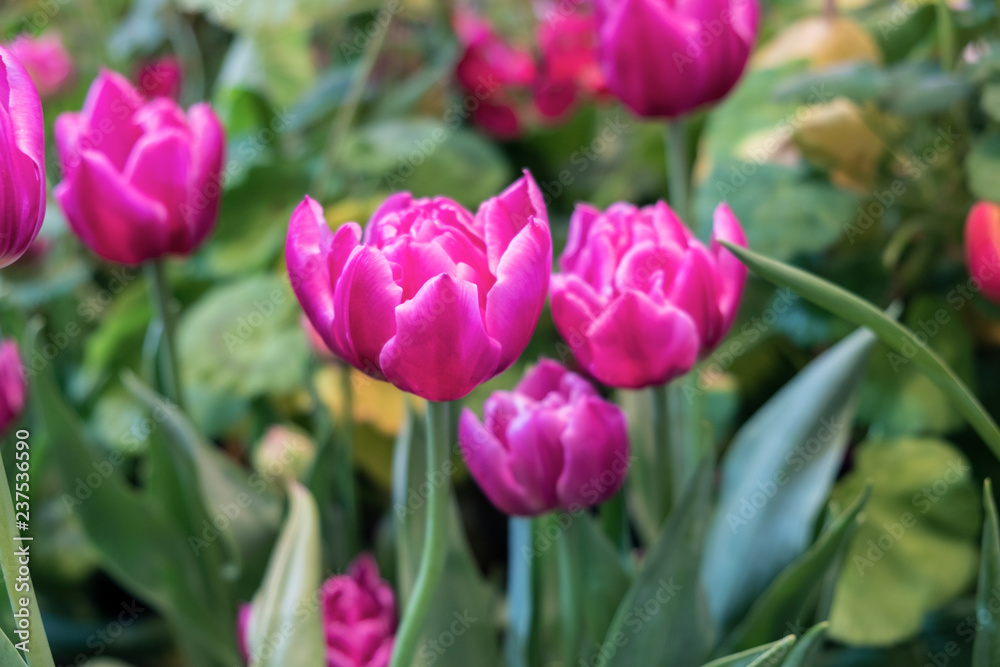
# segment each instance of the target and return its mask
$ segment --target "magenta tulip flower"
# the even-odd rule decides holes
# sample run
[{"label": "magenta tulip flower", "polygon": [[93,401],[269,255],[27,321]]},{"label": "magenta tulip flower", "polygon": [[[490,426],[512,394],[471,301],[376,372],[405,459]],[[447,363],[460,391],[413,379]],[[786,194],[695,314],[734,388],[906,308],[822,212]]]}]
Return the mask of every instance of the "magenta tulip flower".
[{"label": "magenta tulip flower", "polygon": [[639,116],[677,118],[723,98],[731,91],[743,73],[756,38],[759,16],[758,0],[596,0],[601,65],[611,91]]},{"label": "magenta tulip flower", "polygon": [[966,225],[966,255],[968,271],[974,282],[980,284],[982,293],[993,302],[1000,303],[1000,205],[990,202],[980,202],[974,206],[970,212]]},{"label": "magenta tulip flower", "polygon": [[59,34],[52,32],[36,37],[24,34],[18,36],[10,45],[10,52],[22,63],[36,85],[40,96],[47,98],[65,89],[72,81],[75,71],[72,59],[67,51]]},{"label": "magenta tulip flower", "polygon": [[208,104],[196,104],[186,113],[170,99],[162,97],[149,101],[120,74],[103,70],[91,87],[81,112],[60,115],[55,130],[64,180],[55,188],[55,196],[75,234],[101,258],[125,264],[137,264],[171,254],[188,255],[208,237],[217,219],[225,148],[224,130]]},{"label": "magenta tulip flower", "polygon": [[27,390],[27,385],[16,341],[8,339],[0,342],[0,436],[19,417],[25,406]]},{"label": "magenta tulip flower", "polygon": [[455,202],[445,198],[415,199],[408,193],[392,194],[376,212],[364,232],[352,222],[331,233],[319,204],[307,197],[292,216],[285,253],[293,289],[315,328],[337,356],[371,376],[432,401],[456,400],[512,365],[528,343],[544,305],[551,267],[551,240],[542,193],[528,173],[499,196],[484,203],[475,216]]},{"label": "magenta tulip flower", "polygon": [[533,91],[536,106],[540,114],[547,119],[557,119],[563,116],[583,98],[603,95],[608,90],[598,62],[595,19],[589,3],[574,7],[575,11],[566,13],[557,2],[549,6],[537,30],[537,40],[541,56],[539,72]]},{"label": "magenta tulip flower", "polygon": [[618,406],[601,398],[590,383],[554,361],[543,360],[528,372],[512,392],[497,391],[488,398],[484,406],[485,422],[481,422],[469,408],[463,411],[459,424],[459,443],[470,471],[491,502],[508,515],[535,516],[560,508],[573,512],[604,502],[620,488],[629,467],[629,444],[625,415]]},{"label": "magenta tulip flower", "polygon": [[581,365],[602,383],[619,388],[639,388],[662,384],[689,371],[700,356],[704,356],[721,342],[736,317],[748,270],[717,241],[725,240],[746,247],[746,240],[739,222],[725,203],[716,208],[712,243],[707,248],[687,229],[666,203],[662,202],[642,209],[623,203],[614,204],[604,213],[586,205],[579,205],[571,220],[568,244],[560,260],[561,273],[552,277],[552,310],[555,323]]},{"label": "magenta tulip flower", "polygon": [[[395,596],[390,586],[380,578],[377,564],[369,554],[363,554],[350,567],[347,574],[330,578],[322,586],[319,597],[322,620],[326,641],[326,667],[385,667],[389,664],[397,622],[397,613]],[[241,650],[248,659],[249,640],[248,633],[252,608],[249,604],[240,608],[238,634]]]},{"label": "magenta tulip flower", "polygon": [[41,102],[35,86],[24,67],[8,50],[0,46],[0,267],[8,266],[24,254],[38,234],[45,214],[46,198],[46,184],[44,130]]}]

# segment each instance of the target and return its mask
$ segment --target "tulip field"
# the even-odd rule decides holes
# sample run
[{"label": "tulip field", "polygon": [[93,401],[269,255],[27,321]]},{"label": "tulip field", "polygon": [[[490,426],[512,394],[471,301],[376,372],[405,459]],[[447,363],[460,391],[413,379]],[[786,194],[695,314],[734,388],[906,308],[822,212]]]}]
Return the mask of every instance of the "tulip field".
[{"label": "tulip field", "polygon": [[1000,358],[1000,3],[992,0],[0,0],[0,667],[1000,667]]}]

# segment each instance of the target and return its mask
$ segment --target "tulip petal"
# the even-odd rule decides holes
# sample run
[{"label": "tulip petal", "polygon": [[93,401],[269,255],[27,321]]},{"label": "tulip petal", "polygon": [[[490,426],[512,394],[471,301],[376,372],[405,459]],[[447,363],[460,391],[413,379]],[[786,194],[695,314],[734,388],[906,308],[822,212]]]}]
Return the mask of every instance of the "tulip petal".
[{"label": "tulip petal", "polygon": [[601,218],[602,214],[600,210],[588,204],[577,204],[570,221],[569,230],[566,246],[559,260],[560,269],[565,272],[581,270],[580,261],[581,256],[585,253],[594,223]]},{"label": "tulip petal", "polygon": [[133,114],[142,107],[145,100],[126,78],[115,72],[103,69],[89,90],[85,100],[82,114],[85,121],[85,132],[78,137],[81,143],[61,149],[65,164],[72,165],[75,161],[71,153],[79,154],[86,150],[98,151],[106,155],[111,163],[119,171],[123,170],[132,148],[143,132],[134,121]]},{"label": "tulip petal", "polygon": [[491,502],[507,514],[523,516],[531,516],[542,509],[529,502],[521,485],[512,475],[508,466],[508,453],[502,445],[483,425],[471,410],[465,407],[459,421],[459,444],[465,461],[472,475]]},{"label": "tulip petal", "polygon": [[569,346],[579,363],[585,367],[590,364],[592,357],[588,338],[591,327],[603,309],[603,305],[593,289],[574,274],[559,274],[552,277],[551,304],[553,319],[560,334]]},{"label": "tulip petal", "polygon": [[496,272],[497,281],[487,295],[485,313],[486,329],[491,338],[500,342],[502,349],[500,368],[504,371],[512,365],[525,349],[535,329],[544,306],[548,291],[552,260],[552,245],[548,227],[536,219],[532,219],[514,238],[499,261]]},{"label": "tulip petal", "polygon": [[226,158],[226,143],[224,130],[217,116],[208,104],[199,103],[192,106],[188,112],[188,120],[192,138],[192,185],[195,189],[188,201],[198,211],[193,228],[189,230],[190,247],[194,248],[199,246],[211,232],[218,217],[223,166]]},{"label": "tulip petal", "polygon": [[516,181],[498,196],[485,202],[476,214],[477,224],[481,224],[485,233],[489,270],[498,276],[499,265],[513,239],[533,220],[537,221],[547,229],[548,222],[544,199],[540,190],[529,172],[525,171],[523,177]]},{"label": "tulip petal", "polygon": [[723,319],[722,326],[723,332],[730,328],[737,315],[747,279],[748,270],[736,257],[718,242],[725,241],[744,248],[748,247],[746,236],[740,223],[727,204],[721,203],[714,212],[713,231],[710,249],[715,258],[719,309]]},{"label": "tulip petal", "polygon": [[687,313],[669,304],[657,304],[644,294],[631,291],[616,298],[594,323],[589,333],[588,340],[592,357],[587,366],[591,373],[602,382],[615,387],[636,389],[666,382],[689,371],[696,361],[699,349],[698,327]]},{"label": "tulip petal", "polygon": [[385,345],[380,358],[380,365],[387,379],[398,387],[429,400],[441,401],[461,399],[477,386],[497,373],[501,349],[500,344],[487,335],[480,310],[476,285],[442,274],[427,282],[412,300],[405,302],[396,309],[396,334]]},{"label": "tulip petal", "polygon": [[979,284],[984,294],[993,301],[1000,302],[1000,206],[990,202],[981,202],[971,209],[967,223],[965,244],[968,271],[973,280],[973,286]]},{"label": "tulip petal", "polygon": [[547,510],[559,506],[555,483],[562,473],[564,465],[561,435],[567,425],[568,410],[551,410],[542,408],[522,411],[508,425],[508,465],[512,476],[518,480],[526,495],[536,507]]},{"label": "tulip petal", "polygon": [[629,451],[628,436],[625,416],[618,406],[595,397],[582,399],[575,407],[562,438],[565,454],[565,463],[557,484],[559,505],[570,510],[597,505],[607,500],[617,492],[625,478],[629,465]]},{"label": "tulip petal", "polygon": [[293,290],[314,327],[334,354],[355,366],[359,366],[356,354],[343,338],[335,335],[334,287],[352,251],[358,246],[361,235],[360,227],[354,223],[349,223],[339,228],[334,235],[327,226],[322,209],[317,202],[307,196],[292,215],[286,242],[286,261]]},{"label": "tulip petal", "polygon": [[537,401],[541,401],[552,392],[560,391],[562,381],[570,373],[565,367],[550,359],[542,359],[525,374],[514,390],[518,393],[530,397]]},{"label": "tulip petal", "polygon": [[81,156],[81,162],[75,174],[56,188],[55,197],[62,207],[73,230],[95,253],[108,260],[126,264],[136,264],[165,254],[167,245],[167,226],[168,213],[164,206],[146,195],[127,182],[104,154],[86,150]]},{"label": "tulip petal", "polygon": [[396,332],[395,309],[402,301],[403,289],[394,282],[392,270],[385,256],[374,247],[361,245],[355,248],[351,254],[336,285],[334,299],[336,318],[335,326],[350,348],[354,350],[362,370],[372,377],[382,378],[382,374],[378,367],[380,353],[385,344]]},{"label": "tulip petal", "polygon": [[716,287],[716,277],[712,260],[706,249],[699,244],[690,247],[684,256],[670,290],[670,302],[685,312],[695,321],[704,349],[714,348],[726,331],[722,329]]},{"label": "tulip petal", "polygon": [[167,248],[172,252],[186,252],[192,247],[189,232],[191,227],[189,217],[194,217],[187,205],[190,188],[191,156],[188,136],[176,130],[167,131],[145,135],[139,139],[130,155],[125,168],[124,177],[131,185],[151,199],[165,204],[168,215],[167,228],[168,239]]}]

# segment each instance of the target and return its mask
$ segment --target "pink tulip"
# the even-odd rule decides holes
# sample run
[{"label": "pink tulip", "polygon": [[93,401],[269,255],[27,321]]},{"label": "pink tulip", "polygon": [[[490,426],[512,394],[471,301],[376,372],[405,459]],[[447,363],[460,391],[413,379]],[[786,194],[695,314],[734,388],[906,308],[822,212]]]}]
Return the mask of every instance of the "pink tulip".
[{"label": "pink tulip", "polygon": [[166,97],[175,101],[180,99],[183,81],[183,71],[180,63],[175,57],[164,57],[145,64],[136,75],[136,83],[141,91],[149,98]]},{"label": "pink tulip", "polygon": [[186,113],[167,97],[149,101],[120,74],[103,70],[91,87],[81,112],[62,114],[57,121],[55,131],[64,178],[54,193],[74,233],[100,257],[124,264],[136,264],[169,254],[188,255],[212,232],[218,213],[225,145],[224,130],[209,105],[196,104]]},{"label": "pink tulip", "polygon": [[[362,554],[351,566],[347,574],[330,578],[323,585],[320,591],[320,608],[326,641],[326,667],[385,667],[389,664],[397,622],[396,600],[391,587],[380,578],[377,564],[369,554]],[[252,607],[248,604],[241,606],[237,631],[241,650],[246,660],[249,656],[249,630]]]},{"label": "pink tulip", "polygon": [[982,285],[981,290],[985,296],[996,303],[1000,303],[1000,205],[990,202],[980,202],[973,207],[968,217],[966,228],[966,251],[967,265],[970,276]]},{"label": "pink tulip", "polygon": [[525,96],[537,75],[536,66],[531,54],[510,46],[498,36],[489,23],[468,10],[462,9],[455,14],[455,27],[456,33],[465,50],[456,68],[456,77],[459,83],[474,101],[468,104],[474,121],[490,133],[501,138],[511,138],[520,134],[523,129],[521,96]]},{"label": "pink tulip", "polygon": [[484,405],[485,425],[467,408],[463,411],[459,425],[459,443],[471,473],[492,503],[507,514],[523,516],[539,515],[560,508],[573,511],[600,504],[612,496],[621,486],[629,466],[629,443],[624,412],[614,404],[601,398],[587,381],[552,360],[543,360],[524,376],[513,392],[497,391],[489,397]]},{"label": "pink tulip", "polygon": [[745,247],[746,240],[739,222],[725,203],[715,210],[713,241],[708,249],[694,237],[665,202],[640,209],[625,203],[614,204],[604,213],[586,205],[579,205],[571,220],[568,243],[560,261],[561,273],[552,277],[552,310],[555,323],[582,366],[601,382],[614,387],[637,388],[662,384],[689,371],[700,355],[705,355],[721,342],[736,317],[748,270],[717,242],[722,239]]},{"label": "pink tulip", "polygon": [[9,50],[23,65],[36,85],[41,97],[47,98],[61,91],[72,81],[74,74],[74,67],[72,59],[66,50],[60,35],[53,32],[37,37],[24,34],[18,36],[10,45]]},{"label": "pink tulip", "polygon": [[38,234],[44,218],[46,204],[45,137],[41,103],[34,84],[22,64],[5,49],[0,46],[0,267],[8,266],[24,254]]},{"label": "pink tulip", "polygon": [[536,106],[543,117],[550,119],[561,117],[584,96],[602,95],[606,90],[606,85],[597,60],[596,26],[593,14],[586,5],[571,13],[560,12],[558,4],[550,8],[539,25],[537,37],[541,55],[541,67],[534,89]]},{"label": "pink tulip", "polygon": [[433,401],[455,400],[511,366],[526,347],[544,305],[551,267],[551,241],[544,201],[537,185],[528,173],[499,196],[484,203],[475,216],[447,198],[415,199],[408,193],[392,194],[376,212],[363,233],[358,223],[348,223],[331,233],[320,206],[308,196],[293,214],[287,238],[286,257],[292,285],[314,327],[337,356],[371,376],[388,381],[403,390]]},{"label": "pink tulip", "polygon": [[639,116],[676,118],[724,98],[737,83],[746,65],[757,34],[759,11],[758,0],[596,0],[601,65],[611,91]]},{"label": "pink tulip", "polygon": [[19,417],[24,408],[26,400],[27,386],[20,358],[16,341],[9,339],[0,342],[0,436]]}]

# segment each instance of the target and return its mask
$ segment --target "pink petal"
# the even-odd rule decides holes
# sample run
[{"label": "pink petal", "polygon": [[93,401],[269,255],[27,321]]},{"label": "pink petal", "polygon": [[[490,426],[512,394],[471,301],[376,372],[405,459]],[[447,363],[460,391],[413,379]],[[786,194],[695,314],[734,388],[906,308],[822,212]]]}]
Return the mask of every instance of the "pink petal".
[{"label": "pink petal", "polygon": [[387,379],[401,389],[433,401],[457,400],[497,373],[501,350],[500,344],[487,335],[480,310],[476,286],[442,274],[426,283],[413,299],[396,308],[396,335],[389,340],[382,351],[380,366]]},{"label": "pink petal", "polygon": [[625,415],[618,406],[597,397],[583,399],[576,404],[566,430],[562,436],[565,460],[563,470],[557,484],[557,489],[560,506],[565,508],[590,507],[604,502],[617,492],[625,478],[629,465],[629,444]]},{"label": "pink petal", "polygon": [[198,247],[211,232],[218,218],[219,204],[222,187],[222,174],[226,156],[226,145],[225,132],[218,118],[209,105],[201,103],[192,106],[188,112],[188,121],[192,137],[193,172],[191,181],[194,192],[189,195],[188,205],[194,209],[192,225],[189,235],[192,248]]},{"label": "pink petal", "polygon": [[352,252],[336,285],[334,299],[334,306],[337,316],[335,325],[349,347],[354,350],[361,369],[373,377],[381,378],[382,374],[378,365],[381,352],[386,342],[396,333],[395,310],[402,300],[403,290],[394,281],[391,267],[383,254],[371,246],[358,246]]},{"label": "pink petal", "polygon": [[705,248],[699,244],[690,246],[679,268],[670,291],[670,300],[673,305],[687,313],[694,321],[698,329],[703,348],[710,349],[716,346],[725,333],[722,329],[715,283],[715,272],[712,260]]},{"label": "pink petal", "polygon": [[548,220],[543,195],[529,172],[525,171],[523,177],[516,181],[498,196],[485,202],[476,214],[477,222],[484,227],[489,268],[497,276],[500,262],[514,238],[532,221],[538,221],[548,232]]},{"label": "pink petal", "polygon": [[539,402],[551,393],[560,391],[562,381],[570,373],[564,366],[550,359],[541,359],[534,367],[527,371],[515,388],[516,393],[531,397]]},{"label": "pink petal", "polygon": [[523,516],[531,516],[541,509],[529,501],[522,486],[512,475],[508,465],[508,454],[500,442],[485,428],[472,411],[466,408],[460,417],[458,441],[465,461],[471,473],[485,494],[496,507],[507,514]]},{"label": "pink petal", "polygon": [[591,328],[603,309],[603,305],[598,296],[589,285],[573,274],[558,274],[552,277],[551,304],[553,319],[560,334],[566,342],[576,358],[582,366],[588,366],[592,359],[589,342],[589,333]]},{"label": "pink petal", "polygon": [[719,309],[723,319],[722,327],[725,332],[730,328],[737,315],[747,279],[748,269],[734,255],[717,242],[726,241],[745,248],[748,244],[743,228],[727,204],[721,203],[714,212],[713,232],[710,248],[715,257]]},{"label": "pink petal", "polygon": [[191,158],[188,137],[175,129],[162,132],[144,135],[136,144],[125,167],[124,178],[138,190],[164,206],[168,214],[167,228],[169,241],[168,246],[172,252],[182,252],[190,247],[189,226],[181,211],[186,204],[190,187]]},{"label": "pink petal", "polygon": [[560,506],[556,488],[556,481],[561,474],[564,466],[561,436],[567,425],[568,411],[542,408],[537,410],[523,411],[508,425],[508,464],[512,475],[519,483],[534,506],[548,510]]}]

